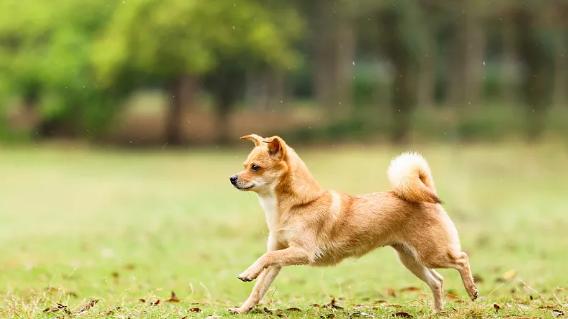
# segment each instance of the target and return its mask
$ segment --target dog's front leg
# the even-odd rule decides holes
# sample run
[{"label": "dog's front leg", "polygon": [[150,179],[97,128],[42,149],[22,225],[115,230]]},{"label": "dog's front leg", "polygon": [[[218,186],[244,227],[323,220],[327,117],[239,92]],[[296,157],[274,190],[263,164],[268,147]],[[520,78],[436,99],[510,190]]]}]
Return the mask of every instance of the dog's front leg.
[{"label": "dog's front leg", "polygon": [[[245,313],[249,311],[259,303],[268,290],[273,281],[280,271],[281,267],[277,266],[272,266],[265,269],[260,275],[254,287],[246,301],[238,308],[231,308],[228,310],[232,313]],[[274,251],[283,247],[280,247],[272,234],[270,234],[268,238],[267,245],[267,252]]]},{"label": "dog's front leg", "polygon": [[306,250],[300,247],[291,246],[285,249],[267,252],[262,256],[252,265],[237,277],[243,281],[251,281],[257,278],[264,269],[271,266],[281,266],[308,264],[310,260],[309,255]]},{"label": "dog's front leg", "polygon": [[271,284],[282,268],[279,266],[271,266],[262,271],[251,293],[247,299],[240,307],[236,308],[231,308],[228,310],[232,313],[245,313],[249,311],[257,305],[266,293]]}]

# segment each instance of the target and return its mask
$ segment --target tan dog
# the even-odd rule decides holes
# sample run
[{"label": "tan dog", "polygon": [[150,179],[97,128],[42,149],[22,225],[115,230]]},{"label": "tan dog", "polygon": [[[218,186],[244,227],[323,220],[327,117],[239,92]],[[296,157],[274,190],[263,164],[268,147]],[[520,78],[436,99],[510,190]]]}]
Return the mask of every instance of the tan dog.
[{"label": "tan dog", "polygon": [[240,307],[229,309],[234,313],[246,313],[258,304],[283,266],[294,265],[333,265],[347,257],[363,255],[377,247],[390,246],[396,250],[403,265],[430,287],[434,297],[434,310],[439,311],[443,306],[443,277],[432,268],[453,268],[458,270],[471,300],[477,299],[478,293],[472,277],[467,254],[461,251],[457,230],[440,204],[428,164],[418,153],[405,153],[393,160],[388,170],[388,176],[393,187],[391,191],[354,196],[321,188],[294,150],[279,137],[265,138],[252,134],[240,138],[252,141],[255,146],[244,163],[244,170],[229,179],[237,189],[255,191],[264,210],[269,232],[266,252],[238,277],[242,282],[258,279],[250,296]]}]

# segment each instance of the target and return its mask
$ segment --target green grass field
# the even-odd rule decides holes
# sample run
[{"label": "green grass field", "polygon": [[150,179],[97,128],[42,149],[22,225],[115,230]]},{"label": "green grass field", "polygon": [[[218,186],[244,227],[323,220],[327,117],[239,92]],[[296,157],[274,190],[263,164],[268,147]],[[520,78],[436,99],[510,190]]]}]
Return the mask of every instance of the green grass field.
[{"label": "green grass field", "polygon": [[[103,150],[66,146],[18,147],[0,148],[0,318],[180,318],[231,317],[225,309],[240,304],[247,296],[253,284],[241,282],[235,277],[264,251],[266,232],[263,215],[254,194],[238,192],[229,185],[228,176],[240,169],[248,149],[165,151],[156,152]],[[474,274],[479,282],[481,298],[473,303],[468,300],[456,270],[443,270],[448,297],[444,313],[435,316],[430,309],[431,296],[427,287],[403,268],[390,248],[384,248],[359,259],[346,261],[333,268],[290,267],[281,272],[262,304],[246,318],[275,317],[301,318],[442,317],[456,318],[527,317],[545,318],[564,317],[568,314],[568,152],[566,146],[550,144],[528,145],[511,143],[494,145],[424,145],[416,147],[430,162],[440,195],[460,232],[463,248],[469,253]],[[356,194],[387,189],[386,168],[390,159],[403,149],[384,146],[352,146],[297,148],[323,186]],[[334,297],[341,308],[327,306]],[[169,298],[173,290],[178,298]]]}]

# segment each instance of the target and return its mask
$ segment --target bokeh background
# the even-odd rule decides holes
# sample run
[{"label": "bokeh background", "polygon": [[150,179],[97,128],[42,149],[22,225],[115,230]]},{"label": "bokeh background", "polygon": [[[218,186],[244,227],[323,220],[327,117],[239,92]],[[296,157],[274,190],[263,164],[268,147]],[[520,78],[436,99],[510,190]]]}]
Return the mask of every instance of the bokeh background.
[{"label": "bokeh background", "polygon": [[302,142],[365,139],[398,142],[424,140],[448,141],[495,140],[513,138],[534,140],[546,136],[566,136],[568,83],[567,30],[568,4],[564,1],[319,1],[222,0],[213,2],[176,0],[158,1],[59,0],[52,2],[2,0],[0,4],[0,134],[2,140],[29,140],[71,139],[105,144],[159,146],[234,142],[236,135],[252,131],[269,134],[281,134]]},{"label": "bokeh background", "polygon": [[[388,190],[386,171],[390,159],[405,150],[420,151],[430,163],[443,204],[458,227],[483,298],[470,304],[455,270],[444,271],[448,304],[442,316],[453,318],[523,317],[554,318],[568,314],[568,278],[566,274],[568,168],[568,0],[453,1],[449,0],[315,0],[311,1],[243,0],[0,0],[0,318],[53,318],[80,315],[84,318],[187,318],[229,315],[224,309],[242,302],[252,287],[234,278],[264,251],[266,230],[263,214],[253,194],[237,192],[227,179],[241,168],[250,146],[237,138],[252,132],[265,136],[280,135],[297,150],[323,186],[352,193]],[[400,265],[391,249],[383,249],[357,260],[349,260],[334,268],[285,268],[254,317],[282,314],[289,318],[400,317],[431,318],[429,289]],[[332,297],[343,309],[329,306]]]}]

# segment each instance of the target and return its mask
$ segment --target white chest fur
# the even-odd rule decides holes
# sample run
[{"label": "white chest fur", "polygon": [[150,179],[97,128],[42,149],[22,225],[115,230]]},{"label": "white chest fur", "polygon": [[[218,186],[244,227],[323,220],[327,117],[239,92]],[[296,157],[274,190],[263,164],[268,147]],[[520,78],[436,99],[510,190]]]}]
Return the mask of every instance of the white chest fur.
[{"label": "white chest fur", "polygon": [[259,200],[260,204],[264,211],[265,215],[266,222],[270,233],[274,233],[277,229],[278,219],[278,209],[276,195],[271,192],[266,194],[259,194]]}]

